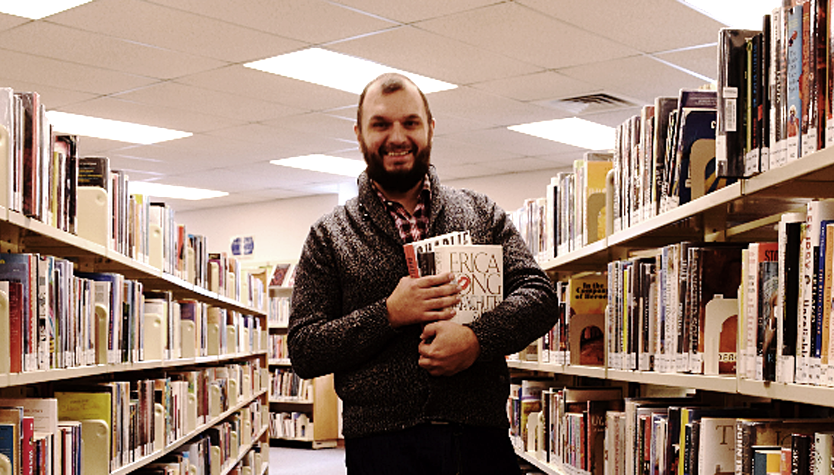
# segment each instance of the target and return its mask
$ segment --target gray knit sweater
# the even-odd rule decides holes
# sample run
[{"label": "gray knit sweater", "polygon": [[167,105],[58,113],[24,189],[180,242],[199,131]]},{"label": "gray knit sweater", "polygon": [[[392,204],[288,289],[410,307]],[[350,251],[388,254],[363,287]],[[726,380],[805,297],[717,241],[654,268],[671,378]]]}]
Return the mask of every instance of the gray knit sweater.
[{"label": "gray knit sweater", "polygon": [[469,229],[474,244],[503,244],[505,301],[470,325],[479,341],[482,354],[472,367],[451,377],[434,377],[418,366],[418,346],[422,327],[415,325],[394,330],[387,320],[386,299],[407,271],[402,239],[364,172],[359,178],[359,195],[317,221],[310,230],[298,264],[288,334],[289,348],[294,370],[303,379],[334,373],[336,391],[343,401],[343,433],[346,438],[405,428],[431,420],[444,420],[479,426],[508,427],[506,406],[509,389],[509,375],[504,356],[522,349],[552,327],[556,319],[555,296],[551,282],[533,259],[506,213],[486,196],[467,190],[455,190],[441,185],[433,167],[429,170],[432,189],[429,236]]}]

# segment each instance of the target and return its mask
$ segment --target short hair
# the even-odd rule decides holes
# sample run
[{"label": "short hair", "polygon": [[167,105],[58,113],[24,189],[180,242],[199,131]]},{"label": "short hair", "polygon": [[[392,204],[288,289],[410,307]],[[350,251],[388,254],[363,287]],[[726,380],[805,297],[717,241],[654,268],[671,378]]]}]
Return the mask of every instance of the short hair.
[{"label": "short hair", "polygon": [[408,82],[416,88],[422,100],[426,113],[428,123],[432,122],[432,116],[426,96],[414,82],[406,76],[398,73],[384,73],[367,84],[360,95],[357,112],[357,124],[360,130],[362,130],[363,106],[366,95],[371,86],[377,83],[381,82],[381,90],[383,95],[391,94],[405,88],[405,83]]}]

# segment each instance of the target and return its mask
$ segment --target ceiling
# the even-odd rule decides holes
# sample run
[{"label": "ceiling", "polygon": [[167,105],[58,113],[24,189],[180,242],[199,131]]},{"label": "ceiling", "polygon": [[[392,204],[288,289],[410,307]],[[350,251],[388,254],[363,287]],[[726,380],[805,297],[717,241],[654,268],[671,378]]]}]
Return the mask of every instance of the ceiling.
[{"label": "ceiling", "polygon": [[[317,153],[361,159],[353,131],[357,95],[245,68],[243,63],[316,46],[457,84],[459,88],[427,96],[437,121],[432,160],[445,180],[565,168],[585,150],[509,131],[508,125],[577,116],[614,127],[660,96],[699,86],[716,76],[716,38],[721,24],[673,0],[515,0],[424,0],[413,2],[373,0],[97,0],[36,21],[0,13],[0,86],[39,92],[46,108],[191,132],[191,137],[146,146],[80,137],[80,155],[108,155],[113,169],[125,170],[130,179],[227,191],[229,196],[201,201],[171,201],[177,211],[338,192],[339,185],[355,181],[351,178],[274,166],[268,160]],[[635,105],[590,108],[578,114],[561,106],[559,99],[604,92]]]}]

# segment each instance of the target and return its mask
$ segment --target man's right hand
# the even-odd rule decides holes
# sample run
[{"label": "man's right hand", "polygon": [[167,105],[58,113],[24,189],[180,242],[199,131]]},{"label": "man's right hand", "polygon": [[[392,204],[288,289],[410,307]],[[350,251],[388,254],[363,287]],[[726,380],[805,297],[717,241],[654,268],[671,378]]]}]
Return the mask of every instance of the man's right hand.
[{"label": "man's right hand", "polygon": [[402,278],[395,289],[386,301],[390,325],[395,328],[413,324],[421,324],[454,318],[456,312],[454,307],[460,300],[458,285],[452,273],[415,278],[408,276]]}]

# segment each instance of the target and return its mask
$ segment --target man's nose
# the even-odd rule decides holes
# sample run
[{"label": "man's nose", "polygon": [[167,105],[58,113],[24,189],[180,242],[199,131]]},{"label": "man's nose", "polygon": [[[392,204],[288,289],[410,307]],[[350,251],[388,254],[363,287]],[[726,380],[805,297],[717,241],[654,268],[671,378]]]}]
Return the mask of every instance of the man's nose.
[{"label": "man's nose", "polygon": [[392,127],[391,132],[389,139],[389,142],[396,143],[403,143],[407,141],[407,136],[406,131],[402,125],[398,123],[394,123]]}]

